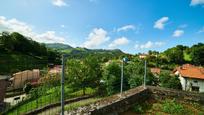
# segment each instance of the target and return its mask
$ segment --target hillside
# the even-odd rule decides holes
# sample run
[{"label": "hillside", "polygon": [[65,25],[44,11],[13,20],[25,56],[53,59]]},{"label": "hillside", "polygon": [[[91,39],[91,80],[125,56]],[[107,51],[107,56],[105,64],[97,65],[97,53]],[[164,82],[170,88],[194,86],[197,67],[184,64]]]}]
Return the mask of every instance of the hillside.
[{"label": "hillside", "polygon": [[93,55],[101,57],[105,57],[109,59],[116,58],[118,58],[125,55],[128,55],[126,54],[119,49],[108,50],[104,49],[90,49],[79,47],[74,48],[69,45],[58,43],[55,43],[51,44],[46,44],[46,47],[49,48],[53,49],[61,53],[68,54],[71,56],[69,57],[79,58],[83,58],[87,56]]},{"label": "hillside", "polygon": [[53,48],[59,50],[69,49],[73,49],[74,48],[69,45],[60,43],[48,43],[46,44],[45,44],[47,48]]},{"label": "hillside", "polygon": [[32,40],[31,38],[28,38],[24,36],[19,33],[15,32],[11,33],[6,32],[2,32],[0,38],[0,74],[11,74],[20,71],[29,69],[33,69],[47,67],[47,64],[50,63],[60,63],[60,57],[58,53],[57,52],[46,48],[45,45]]}]

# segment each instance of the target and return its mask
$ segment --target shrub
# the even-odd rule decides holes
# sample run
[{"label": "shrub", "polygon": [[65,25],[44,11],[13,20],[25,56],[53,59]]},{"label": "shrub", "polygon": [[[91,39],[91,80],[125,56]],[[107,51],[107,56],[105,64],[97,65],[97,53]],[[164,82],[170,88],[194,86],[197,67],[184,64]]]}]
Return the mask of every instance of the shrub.
[{"label": "shrub", "polygon": [[181,105],[182,104],[176,103],[175,99],[171,100],[167,100],[163,101],[162,111],[170,114],[181,114],[185,111],[183,106]]}]

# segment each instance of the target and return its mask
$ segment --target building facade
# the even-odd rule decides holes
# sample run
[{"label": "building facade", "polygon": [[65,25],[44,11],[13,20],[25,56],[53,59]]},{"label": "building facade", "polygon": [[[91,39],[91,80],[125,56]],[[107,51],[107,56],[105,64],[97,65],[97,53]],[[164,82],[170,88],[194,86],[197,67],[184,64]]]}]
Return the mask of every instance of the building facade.
[{"label": "building facade", "polygon": [[204,68],[200,67],[198,67],[188,64],[186,64],[177,68],[176,69],[174,72],[174,74],[178,75],[179,77],[180,82],[182,86],[182,90],[189,91],[191,91],[204,92]]}]

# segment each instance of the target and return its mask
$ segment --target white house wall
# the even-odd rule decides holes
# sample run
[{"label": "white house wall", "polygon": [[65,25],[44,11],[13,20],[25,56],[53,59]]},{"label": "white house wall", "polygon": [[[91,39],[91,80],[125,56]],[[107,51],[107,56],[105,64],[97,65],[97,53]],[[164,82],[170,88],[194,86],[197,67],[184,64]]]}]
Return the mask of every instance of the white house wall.
[{"label": "white house wall", "polygon": [[[191,83],[192,85],[192,86],[196,86],[199,87],[199,92],[204,92],[204,80],[199,79],[185,78],[181,76],[179,76],[180,82],[182,86],[182,90],[191,91],[192,90],[191,87]],[[195,82],[196,81],[198,82]]]}]

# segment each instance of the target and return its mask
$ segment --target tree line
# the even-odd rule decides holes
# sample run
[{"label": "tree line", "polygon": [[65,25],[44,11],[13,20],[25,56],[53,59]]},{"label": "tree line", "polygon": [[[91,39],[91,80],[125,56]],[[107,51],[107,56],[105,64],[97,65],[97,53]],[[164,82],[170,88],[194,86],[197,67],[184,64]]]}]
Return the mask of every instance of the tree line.
[{"label": "tree line", "polygon": [[[84,95],[86,94],[85,89],[89,87],[97,89],[99,95],[100,94],[107,95],[111,95],[119,92],[120,91],[121,79],[121,60],[111,60],[105,63],[103,62],[99,59],[93,56],[90,56],[83,59],[72,59],[68,60],[66,64],[66,68],[65,73],[66,71],[66,80],[65,78],[66,84],[70,85],[73,89],[80,90],[78,89],[83,89],[84,93]],[[123,90],[127,90],[141,85],[143,84],[144,74],[144,60],[139,60],[136,58],[132,58],[128,63],[124,63],[124,73],[123,86]],[[159,78],[153,75],[151,72],[149,67],[147,67],[147,76],[146,83],[147,85],[160,86],[170,88],[181,89],[180,81],[179,81],[178,77],[174,76],[170,76],[170,73],[162,72],[162,73]]]}]

